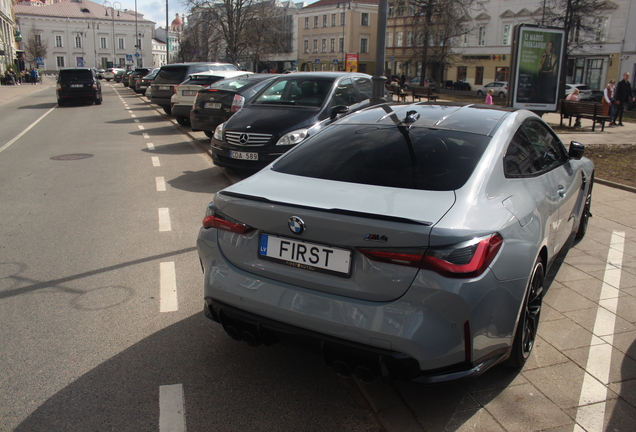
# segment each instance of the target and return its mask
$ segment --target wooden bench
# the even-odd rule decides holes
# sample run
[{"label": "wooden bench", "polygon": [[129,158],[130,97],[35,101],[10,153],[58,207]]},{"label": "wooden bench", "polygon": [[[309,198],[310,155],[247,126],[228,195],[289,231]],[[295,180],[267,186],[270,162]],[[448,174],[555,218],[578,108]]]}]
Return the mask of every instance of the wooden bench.
[{"label": "wooden bench", "polygon": [[416,97],[420,102],[422,98],[426,98],[429,102],[438,100],[438,95],[433,95],[433,92],[430,87],[426,86],[411,86],[411,90],[414,102]]},{"label": "wooden bench", "polygon": [[401,89],[400,89],[396,91],[396,87],[389,84],[385,84],[385,88],[387,92],[391,95],[391,101],[393,101],[393,95],[397,95],[398,97],[398,103],[400,100],[404,102],[406,101],[406,97],[408,94]]},{"label": "wooden bench", "polygon": [[601,131],[604,131],[605,122],[609,122],[611,120],[609,116],[602,116],[603,111],[602,104],[598,103],[580,102],[575,101],[561,100],[560,109],[560,126],[563,126],[563,118],[569,118],[569,127],[572,127],[572,118],[575,117],[576,119],[585,118],[593,121],[592,131],[594,131],[596,123],[601,124]]}]

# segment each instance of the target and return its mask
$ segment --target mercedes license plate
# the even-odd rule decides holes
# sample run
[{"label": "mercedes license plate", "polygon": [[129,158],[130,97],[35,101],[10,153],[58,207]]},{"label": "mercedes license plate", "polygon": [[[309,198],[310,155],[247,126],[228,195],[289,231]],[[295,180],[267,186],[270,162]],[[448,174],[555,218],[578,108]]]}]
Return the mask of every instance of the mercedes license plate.
[{"label": "mercedes license plate", "polygon": [[258,160],[258,153],[250,152],[244,152],[230,151],[230,158],[234,159],[247,160]]},{"label": "mercedes license plate", "polygon": [[303,242],[287,238],[264,234],[260,234],[260,238],[259,257],[271,260],[293,267],[305,270],[327,273],[341,276],[345,276],[349,275],[351,264],[351,251],[346,249],[337,248],[329,246],[307,242]]},{"label": "mercedes license plate", "polygon": [[204,104],[204,108],[209,109],[220,109],[222,105],[221,103],[205,102]]}]

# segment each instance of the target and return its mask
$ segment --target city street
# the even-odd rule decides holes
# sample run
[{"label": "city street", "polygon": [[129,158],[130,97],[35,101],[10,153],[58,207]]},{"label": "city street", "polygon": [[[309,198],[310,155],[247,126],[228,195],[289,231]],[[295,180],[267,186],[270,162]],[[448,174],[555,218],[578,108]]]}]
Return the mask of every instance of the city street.
[{"label": "city street", "polygon": [[[245,431],[250,430],[381,431],[376,416],[352,380],[340,380],[313,355],[281,346],[255,349],[231,340],[218,325],[203,317],[202,274],[194,246],[206,205],[214,193],[230,183],[202,150],[146,102],[120,84],[104,83],[104,103],[100,106],[84,104],[56,107],[54,86],[21,96],[0,106],[3,120],[0,132],[0,308],[0,431]],[[39,118],[38,123],[7,147],[10,142]]]},{"label": "city street", "polygon": [[[57,108],[54,86],[46,85],[0,101],[0,368],[0,431],[384,431],[539,431],[568,432],[633,431],[636,416],[636,194],[597,183],[594,188],[591,219],[586,237],[561,256],[549,274],[536,347],[521,373],[499,365],[475,380],[432,386],[384,380],[368,385],[337,377],[316,355],[281,345],[255,348],[231,340],[218,325],[203,317],[202,276],[194,245],[204,211],[213,194],[239,178],[214,166],[207,152],[205,134],[188,132],[142,97],[119,84],[103,82],[103,106],[77,104]],[[576,138],[613,142],[618,138],[609,130]],[[561,136],[566,146],[573,137]]]}]

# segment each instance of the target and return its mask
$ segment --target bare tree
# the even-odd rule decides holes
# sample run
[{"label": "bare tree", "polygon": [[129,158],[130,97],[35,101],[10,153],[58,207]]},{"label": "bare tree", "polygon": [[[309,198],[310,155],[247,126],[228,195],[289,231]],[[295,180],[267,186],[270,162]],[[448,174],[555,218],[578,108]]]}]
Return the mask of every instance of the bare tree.
[{"label": "bare tree", "polygon": [[444,68],[449,65],[453,56],[453,48],[459,45],[459,39],[471,31],[469,15],[475,2],[471,0],[410,0],[407,6],[413,10],[408,14],[413,16],[412,23],[417,39],[417,48],[415,56],[422,60],[422,80],[426,77],[428,67],[432,64],[433,77],[438,80],[442,80]]},{"label": "bare tree", "polygon": [[603,42],[604,33],[607,29],[604,28],[607,24],[599,14],[600,11],[613,9],[617,8],[615,4],[606,0],[546,0],[541,20],[538,23],[550,26],[561,27],[565,29],[567,34],[567,53],[570,54],[577,51],[588,51],[593,50],[597,47],[599,42]]},{"label": "bare tree", "polygon": [[[214,57],[214,60],[221,60],[236,64],[244,60],[250,60],[258,62],[263,54],[277,52],[285,37],[291,45],[291,21],[286,19],[283,8],[277,0],[187,0],[187,4],[191,7],[194,18],[191,22],[200,23],[205,23],[204,27],[199,24],[199,29],[205,28],[205,34],[191,35],[191,39],[196,40],[197,51],[204,51],[208,57]],[[223,53],[218,51],[224,49]]]},{"label": "bare tree", "polygon": [[46,58],[48,50],[47,46],[49,41],[41,39],[41,35],[37,33],[40,30],[33,28],[30,31],[24,46],[26,61],[32,64],[36,62],[36,58],[40,58],[42,59]]}]

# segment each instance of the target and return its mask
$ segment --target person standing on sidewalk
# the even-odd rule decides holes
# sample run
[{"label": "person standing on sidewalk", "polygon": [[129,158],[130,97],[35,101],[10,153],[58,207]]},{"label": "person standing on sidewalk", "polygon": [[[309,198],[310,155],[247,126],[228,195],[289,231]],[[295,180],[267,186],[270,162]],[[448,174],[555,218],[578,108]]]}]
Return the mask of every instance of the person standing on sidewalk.
[{"label": "person standing on sidewalk", "polygon": [[31,81],[33,85],[37,85],[38,81],[38,74],[37,69],[33,68],[30,70]]},{"label": "person standing on sidewalk", "polygon": [[484,103],[488,105],[493,105],[493,101],[492,97],[494,93],[494,91],[493,89],[489,89]]},{"label": "person standing on sidewalk", "polygon": [[610,80],[603,92],[602,106],[603,108],[603,115],[610,117],[610,125],[616,125],[614,121],[614,111],[615,87],[615,80]]},{"label": "person standing on sidewalk", "polygon": [[629,81],[630,73],[623,73],[623,80],[619,82],[616,88],[615,107],[616,105],[616,115],[615,120],[618,119],[618,126],[624,126],[622,122],[623,113],[625,109],[629,107],[629,104],[634,102],[635,99],[632,91],[631,84]]}]

